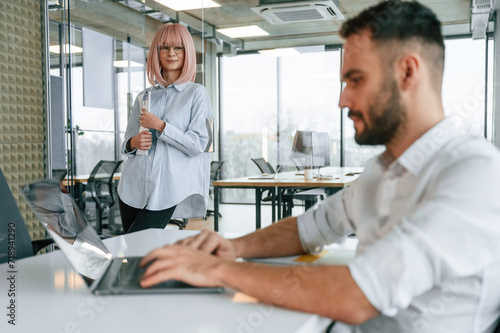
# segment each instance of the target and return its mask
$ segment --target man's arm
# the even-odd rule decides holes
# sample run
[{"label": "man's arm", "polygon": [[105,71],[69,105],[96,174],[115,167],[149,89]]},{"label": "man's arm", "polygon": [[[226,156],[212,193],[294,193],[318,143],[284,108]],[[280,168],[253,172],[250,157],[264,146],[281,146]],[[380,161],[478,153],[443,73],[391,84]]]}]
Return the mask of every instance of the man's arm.
[{"label": "man's arm", "polygon": [[237,290],[254,297],[263,302],[291,309],[317,314],[351,324],[359,324],[377,315],[378,311],[373,307],[351,276],[349,269],[344,266],[325,266],[313,265],[280,267],[246,262],[241,263],[219,258],[202,251],[178,245],[169,245],[153,251],[143,259],[142,264],[151,263],[141,280],[141,286],[146,287],[171,279],[181,280],[194,285],[203,286],[223,286]]},{"label": "man's arm", "polygon": [[266,228],[258,230],[252,233],[233,240],[232,241],[237,257],[251,258],[268,257],[275,257],[299,254],[304,252],[300,242],[296,217],[288,217]]},{"label": "man's arm", "polygon": [[233,260],[238,257],[252,258],[263,257],[272,257],[292,255],[304,253],[300,241],[298,233],[297,221],[297,217],[288,217],[266,228],[258,230],[252,233],[236,239],[228,240],[224,239],[217,233],[204,230],[198,235],[181,240],[177,244],[184,245],[194,249],[199,249],[208,253],[212,253],[222,258]]},{"label": "man's arm", "polygon": [[354,325],[360,324],[378,315],[378,311],[373,307],[351,276],[349,269],[345,266],[330,266],[312,265],[277,267],[263,264],[230,262],[221,264],[219,268],[215,269],[210,274],[223,281],[223,285],[252,296],[263,302],[299,311],[313,313]]}]

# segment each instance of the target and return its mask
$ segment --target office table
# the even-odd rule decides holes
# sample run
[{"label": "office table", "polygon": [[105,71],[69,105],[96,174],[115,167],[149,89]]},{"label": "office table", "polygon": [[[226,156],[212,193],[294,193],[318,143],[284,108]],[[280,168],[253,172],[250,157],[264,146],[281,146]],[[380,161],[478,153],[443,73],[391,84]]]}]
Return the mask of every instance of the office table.
[{"label": "office table", "polygon": [[[278,199],[278,219],[280,218],[281,190],[286,189],[323,188],[330,190],[330,194],[336,191],[348,186],[357,179],[363,170],[363,168],[357,167],[326,167],[320,169],[320,174],[331,176],[331,179],[322,179],[318,180],[316,177],[310,180],[304,179],[304,175],[297,171],[278,173],[273,179],[265,178],[259,179],[258,176],[245,177],[230,179],[213,181],[214,191],[214,230],[218,232],[219,193],[220,189],[225,188],[255,189],[256,223],[256,229],[261,228],[261,205],[260,198],[263,190],[270,190],[273,196],[272,205],[272,222],[275,222],[276,212],[275,213],[276,203],[276,199]],[[317,175],[318,170],[315,170]]]},{"label": "office table", "polygon": [[[279,308],[257,303],[238,303],[234,301],[235,293],[229,290],[221,294],[185,294],[94,296],[88,290],[80,276],[73,271],[68,262],[59,251],[49,253],[20,260],[15,263],[15,297],[16,315],[15,326],[8,324],[7,308],[11,298],[6,294],[11,285],[8,280],[10,268],[5,264],[0,265],[0,303],[3,310],[0,325],[0,332],[51,332],[55,333],[78,332],[173,332],[177,333],[188,332],[212,333],[229,332],[320,332],[329,324],[330,320],[319,316]],[[150,229],[105,240],[105,244],[114,255],[144,255],[156,247],[195,234],[197,231],[164,230]]]}]

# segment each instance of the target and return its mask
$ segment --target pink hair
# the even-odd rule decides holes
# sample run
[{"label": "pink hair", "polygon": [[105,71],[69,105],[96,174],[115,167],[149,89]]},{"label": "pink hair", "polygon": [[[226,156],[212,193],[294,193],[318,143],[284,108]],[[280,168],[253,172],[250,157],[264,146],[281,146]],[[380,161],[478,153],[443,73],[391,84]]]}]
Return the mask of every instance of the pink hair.
[{"label": "pink hair", "polygon": [[163,45],[184,45],[184,62],[180,77],[174,82],[180,84],[190,81],[194,82],[196,74],[196,53],[194,43],[192,38],[186,27],[177,23],[167,23],[160,27],[153,38],[150,48],[149,56],[147,60],[147,77],[151,85],[155,85],[155,80],[160,84],[167,85],[161,74],[161,68],[158,50],[158,46]]}]

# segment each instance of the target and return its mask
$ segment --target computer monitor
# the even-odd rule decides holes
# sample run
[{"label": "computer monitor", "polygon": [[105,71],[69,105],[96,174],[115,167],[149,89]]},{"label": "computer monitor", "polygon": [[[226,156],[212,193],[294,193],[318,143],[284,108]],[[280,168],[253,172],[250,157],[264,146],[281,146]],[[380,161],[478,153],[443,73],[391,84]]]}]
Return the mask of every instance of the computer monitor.
[{"label": "computer monitor", "polygon": [[326,166],[330,166],[330,154],[328,133],[324,132],[306,131],[297,131],[293,142],[291,158],[295,165],[299,167],[311,167],[313,168]]}]

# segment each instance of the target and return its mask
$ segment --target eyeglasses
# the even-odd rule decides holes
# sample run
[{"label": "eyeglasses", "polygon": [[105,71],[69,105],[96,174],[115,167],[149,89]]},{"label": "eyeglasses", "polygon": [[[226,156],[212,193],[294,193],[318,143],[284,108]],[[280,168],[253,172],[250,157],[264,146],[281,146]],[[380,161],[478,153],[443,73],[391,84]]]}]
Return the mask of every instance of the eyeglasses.
[{"label": "eyeglasses", "polygon": [[159,46],[158,47],[158,51],[162,54],[167,54],[169,53],[171,48],[173,49],[176,54],[179,54],[183,52],[184,50],[184,46],[175,46],[165,45],[161,45]]}]

